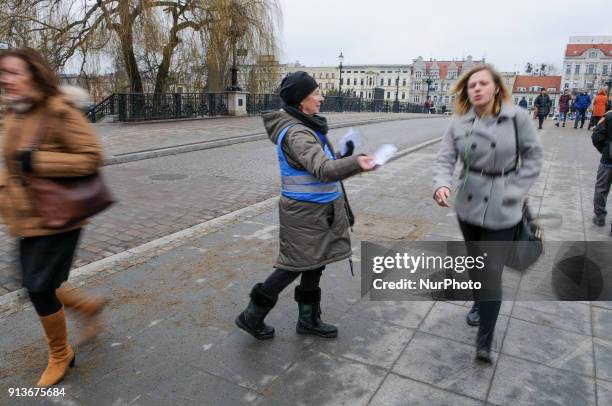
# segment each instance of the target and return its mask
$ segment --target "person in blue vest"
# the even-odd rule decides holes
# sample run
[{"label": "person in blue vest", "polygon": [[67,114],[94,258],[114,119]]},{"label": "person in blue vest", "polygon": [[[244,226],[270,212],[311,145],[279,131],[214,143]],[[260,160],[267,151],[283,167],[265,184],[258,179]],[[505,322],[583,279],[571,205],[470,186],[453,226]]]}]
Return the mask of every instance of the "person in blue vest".
[{"label": "person in blue vest", "polygon": [[341,181],[351,176],[375,169],[371,155],[352,155],[352,148],[343,156],[336,155],[327,137],[328,127],[326,119],[318,114],[324,99],[316,81],[305,72],[298,71],[289,75],[281,83],[280,96],[284,103],[283,109],[263,115],[264,125],[270,139],[276,146],[281,178],[281,194],[279,202],[279,254],[272,273],[263,283],[258,283],[251,289],[249,306],[234,320],[238,327],[260,340],[273,338],[274,328],[265,324],[264,319],[276,303],[279,293],[300,276],[300,283],[294,290],[299,313],[296,329],[298,334],[310,334],[327,338],[337,337],[337,327],[321,321],[321,291],[319,284],[325,265],[351,257],[352,250],[348,231],[352,217]]}]

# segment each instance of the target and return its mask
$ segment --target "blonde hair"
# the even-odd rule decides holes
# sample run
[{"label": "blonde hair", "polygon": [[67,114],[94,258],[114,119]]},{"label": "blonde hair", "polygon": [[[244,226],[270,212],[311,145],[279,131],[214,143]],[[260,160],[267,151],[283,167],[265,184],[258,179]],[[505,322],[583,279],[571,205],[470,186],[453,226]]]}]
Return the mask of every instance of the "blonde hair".
[{"label": "blonde hair", "polygon": [[489,72],[498,91],[497,92],[494,97],[493,115],[497,116],[501,113],[502,103],[510,101],[510,94],[504,84],[501,76],[491,65],[483,64],[473,68],[461,76],[457,82],[453,86],[449,95],[455,95],[455,102],[454,113],[460,116],[467,114],[472,106],[469,100],[467,87],[470,77],[476,73],[485,70]]}]

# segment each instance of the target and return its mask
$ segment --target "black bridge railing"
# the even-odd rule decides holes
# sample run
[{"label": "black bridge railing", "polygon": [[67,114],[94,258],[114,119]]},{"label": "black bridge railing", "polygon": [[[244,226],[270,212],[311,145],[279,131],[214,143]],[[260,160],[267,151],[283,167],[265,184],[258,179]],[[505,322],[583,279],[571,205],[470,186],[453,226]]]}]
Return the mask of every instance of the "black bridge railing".
[{"label": "black bridge railing", "polygon": [[[111,95],[88,111],[88,116],[92,122],[98,122],[106,115],[116,115],[121,122],[135,122],[157,120],[189,118],[204,118],[228,114],[228,93],[122,93]],[[337,96],[325,97],[320,112],[395,112],[426,113],[427,109],[423,105],[405,102],[397,102],[393,100],[370,100],[361,98]],[[248,94],[246,98],[246,110],[249,115],[256,115],[268,110],[278,110],[283,104],[279,96],[274,94]]]}]

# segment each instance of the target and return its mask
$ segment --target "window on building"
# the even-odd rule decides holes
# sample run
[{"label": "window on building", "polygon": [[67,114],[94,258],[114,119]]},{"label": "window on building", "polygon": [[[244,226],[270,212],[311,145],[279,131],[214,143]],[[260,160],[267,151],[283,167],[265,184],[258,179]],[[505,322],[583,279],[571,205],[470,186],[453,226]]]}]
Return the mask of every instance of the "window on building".
[{"label": "window on building", "polygon": [[368,83],[369,86],[372,86],[373,84],[373,79],[371,78],[369,78]]},{"label": "window on building", "polygon": [[384,79],[381,78],[380,81],[380,86],[384,86]]},{"label": "window on building", "polygon": [[332,79],[335,79],[335,73],[332,73],[332,77],[331,75]]},{"label": "window on building", "polygon": [[438,91],[439,89],[439,85],[440,84],[436,83],[434,85],[434,91]]},{"label": "window on building", "polygon": [[533,104],[533,97],[529,97],[531,98],[528,98],[528,106],[532,106]]},{"label": "window on building", "polygon": [[449,103],[449,96],[445,96],[444,99],[444,103],[447,104]]},{"label": "window on building", "polygon": [[594,74],[595,72],[595,64],[588,64],[587,67],[587,72],[585,73],[590,74]]},{"label": "window on building", "polygon": [[420,103],[420,96],[416,95],[413,98],[413,102],[416,103]]},{"label": "window on building", "polygon": [[388,84],[386,85],[391,86],[391,79],[389,78],[387,82]]},{"label": "window on building", "polygon": [[419,82],[415,82],[414,85],[414,89],[416,90],[420,90],[421,88],[421,83]]},{"label": "window on building", "polygon": [[566,73],[567,75],[571,74],[571,69],[572,65],[571,64],[567,64],[566,67]]},{"label": "window on building", "polygon": [[353,82],[353,86],[354,84],[356,87],[357,83],[357,78],[354,78]]},{"label": "window on building", "polygon": [[415,74],[416,79],[417,78],[421,78],[422,77],[422,73],[421,71],[417,71]]},{"label": "window on building", "polygon": [[555,98],[552,98],[551,101],[551,105],[554,109],[555,105]]},{"label": "window on building", "polygon": [[403,81],[402,84],[403,82],[402,86],[406,86],[406,79],[403,79]]},{"label": "window on building", "polygon": [[518,91],[521,92],[525,92],[526,90],[526,88],[524,87],[518,87]]},{"label": "window on building", "polygon": [[391,71],[387,71],[387,73],[394,73]]},{"label": "window on building", "polygon": [[347,71],[347,73],[352,73],[352,71]]},{"label": "window on building", "polygon": [[387,92],[387,99],[390,99],[391,97],[391,96],[390,92]]},{"label": "window on building", "polygon": [[550,92],[556,92],[557,90],[557,88],[555,87],[551,87],[547,88],[547,91]]},{"label": "window on building", "polygon": [[341,78],[339,81],[341,86],[342,85],[344,84],[344,79]]},{"label": "window on building", "polygon": [[326,73],[325,76],[327,80],[329,77],[329,73]]},{"label": "window on building", "polygon": [[590,53],[589,51],[588,57],[591,58],[597,58],[598,54],[596,51],[591,51]]},{"label": "window on building", "polygon": [[568,83],[567,81],[564,85],[564,89],[569,89],[570,85],[569,81]]},{"label": "window on building", "polygon": [[368,98],[371,98],[371,92],[368,92]]},{"label": "window on building", "polygon": [[402,92],[402,97],[401,97],[403,101],[405,98],[405,92]]},{"label": "window on building", "polygon": [[364,84],[364,80],[362,77],[360,80],[360,85],[363,86]]},{"label": "window on building", "polygon": [[360,96],[358,97],[363,98],[363,91],[360,91]]},{"label": "window on building", "polygon": [[575,67],[575,74],[580,74],[580,66],[581,66],[580,64],[576,64]]},{"label": "window on building", "polygon": [[603,65],[602,68],[602,73],[603,75],[607,75],[608,73],[608,67],[610,66],[606,65]]},{"label": "window on building", "polygon": [[514,99],[515,105],[517,105],[519,101],[518,97],[515,97]]},{"label": "window on building", "polygon": [[438,99],[438,97],[436,94],[434,97],[434,103],[437,103]]},{"label": "window on building", "polygon": [[451,99],[451,103],[453,103],[454,105],[455,100],[455,96],[452,96]]}]

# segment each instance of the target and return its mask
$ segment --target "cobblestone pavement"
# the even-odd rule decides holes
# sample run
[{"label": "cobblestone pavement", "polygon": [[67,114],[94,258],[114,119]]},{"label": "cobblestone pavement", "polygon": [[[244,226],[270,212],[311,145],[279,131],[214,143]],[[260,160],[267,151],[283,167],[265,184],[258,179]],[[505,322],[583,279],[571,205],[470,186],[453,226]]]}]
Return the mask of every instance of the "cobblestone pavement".
[{"label": "cobblestone pavement", "polygon": [[[361,296],[360,277],[351,277],[345,260],[328,266],[322,279],[323,319],[339,326],[339,337],[333,341],[295,334],[296,308],[291,287],[285,290],[266,321],[277,329],[275,339],[259,342],[233,326],[234,316],[245,307],[251,286],[268,275],[277,251],[277,211],[272,207],[207,235],[196,237],[148,261],[111,275],[100,274],[88,281],[88,288],[112,297],[107,330],[91,344],[78,348],[77,365],[62,383],[67,395],[57,401],[80,405],[117,404],[152,405],[178,404],[195,405],[484,405],[612,405],[612,302],[504,301],[494,340],[494,364],[486,365],[474,361],[475,328],[467,326],[464,319],[471,303],[452,301],[400,301],[372,302]],[[355,258],[359,259],[359,241],[449,239],[460,237],[453,211],[436,207],[431,199],[430,168],[438,147],[434,145],[397,160],[375,172],[357,176],[346,183],[358,218],[354,235]],[[586,131],[551,128],[549,123],[542,133],[546,149],[544,171],[529,195],[533,206],[544,218],[550,239],[569,241],[579,238],[612,242],[607,229],[592,225],[590,197],[597,160]],[[0,335],[0,403],[6,398],[7,388],[29,386],[45,364],[46,347],[34,312],[30,309],[2,318],[3,329],[12,333]],[[521,289],[529,291],[533,284],[532,273],[519,278]],[[44,401],[14,397],[9,404],[36,404]],[[516,278],[518,274],[505,270],[504,280]]]},{"label": "cobblestone pavement", "polygon": [[[103,140],[106,155],[111,156],[145,150],[161,148],[238,136],[264,133],[261,116],[246,117],[234,118],[225,117],[203,120],[191,120],[141,124],[108,124],[96,125],[96,131]],[[375,122],[407,119],[417,117],[431,117],[430,115],[410,113],[331,113],[326,115],[331,126],[355,122],[371,121]]]},{"label": "cobblestone pavement", "polygon": [[[75,265],[80,266],[167,235],[274,196],[278,191],[278,168],[272,144],[266,140],[110,166],[105,168],[105,174],[119,202],[108,211],[95,218],[85,232]],[[396,121],[358,127],[364,136],[364,148],[371,150],[383,142],[396,143],[401,149],[440,135],[448,120],[444,118],[428,119]],[[110,131],[136,131],[141,138],[149,125],[159,130],[159,138],[163,133],[160,128],[178,126],[181,132],[176,134],[184,141],[184,133],[203,124],[234,122],[246,128],[262,130],[261,118],[243,118],[239,119],[224,119],[125,126],[107,126]],[[0,228],[0,295],[19,288],[20,284],[15,271],[13,242]],[[337,114],[330,119],[347,123],[363,117],[356,114]],[[332,139],[337,140],[347,129],[338,129],[330,132]],[[232,127],[224,123],[217,131],[229,134]],[[120,137],[121,132],[115,132],[110,137]],[[381,117],[365,113],[368,118]],[[122,137],[129,139],[132,135],[125,133]]]}]

